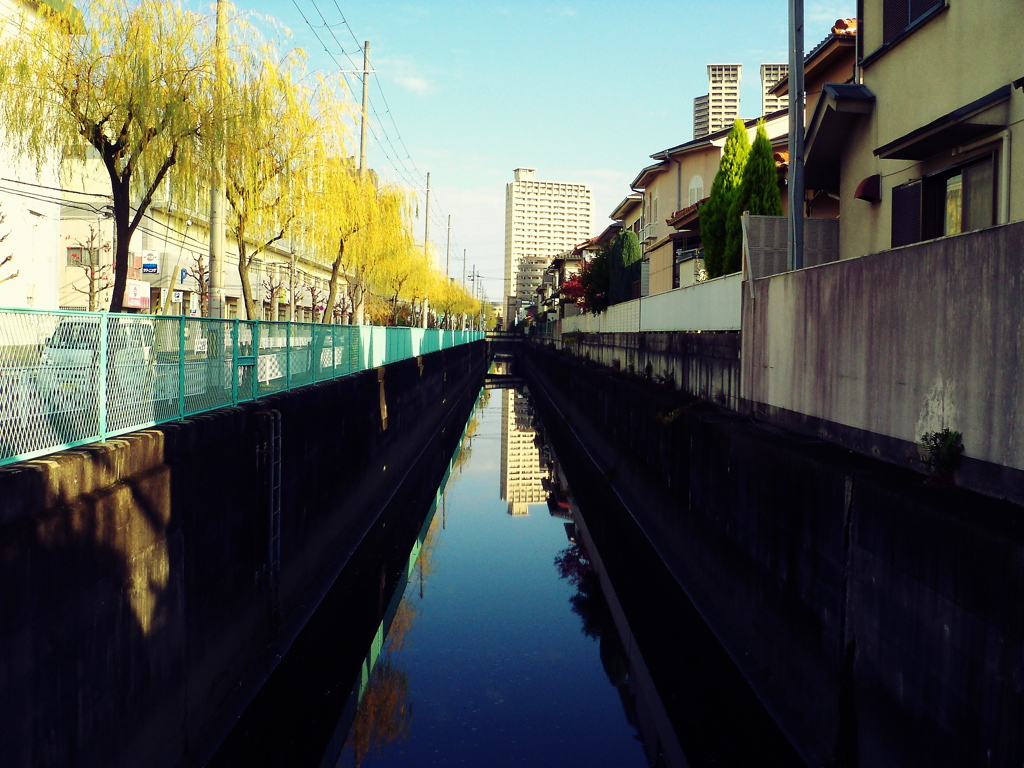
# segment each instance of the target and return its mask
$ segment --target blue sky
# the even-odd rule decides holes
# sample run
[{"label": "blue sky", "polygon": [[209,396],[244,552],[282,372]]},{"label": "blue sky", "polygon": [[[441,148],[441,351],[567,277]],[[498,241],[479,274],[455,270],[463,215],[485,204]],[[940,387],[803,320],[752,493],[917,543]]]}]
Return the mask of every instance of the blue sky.
[{"label": "blue sky", "polygon": [[[461,278],[463,248],[470,268],[476,263],[491,301],[502,294],[505,186],[516,167],[536,168],[538,179],[591,185],[595,202],[595,234],[607,225],[607,215],[629,191],[629,183],[657,151],[692,139],[692,99],[707,92],[706,63],[743,63],[741,110],[745,118],[760,112],[759,64],[787,61],[788,5],[782,0],[751,0],[612,2],[581,0],[561,2],[419,2],[324,0],[237,0],[239,9],[273,14],[293,32],[295,44],[309,52],[311,67],[330,71],[362,65],[356,44],[368,39],[377,82],[371,87],[375,140],[369,145],[368,162],[385,178],[418,189],[421,215],[415,222],[417,239],[423,238],[423,187],[429,170],[432,188],[430,238],[445,263],[447,216],[452,216],[451,275]],[[835,20],[855,14],[855,0],[805,0],[805,50],[825,37]]]}]

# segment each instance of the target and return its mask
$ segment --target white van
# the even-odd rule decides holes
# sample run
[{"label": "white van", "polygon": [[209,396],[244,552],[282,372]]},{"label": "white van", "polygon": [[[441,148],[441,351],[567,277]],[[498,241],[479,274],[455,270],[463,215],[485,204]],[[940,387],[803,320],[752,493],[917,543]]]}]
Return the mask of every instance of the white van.
[{"label": "white van", "polygon": [[[80,406],[93,401],[100,386],[100,375],[105,374],[109,400],[117,397],[133,399],[148,398],[152,372],[154,327],[152,318],[129,316],[81,316],[63,317],[42,348],[37,383],[40,393],[53,405]],[[99,360],[102,323],[107,325],[107,360]]]}]

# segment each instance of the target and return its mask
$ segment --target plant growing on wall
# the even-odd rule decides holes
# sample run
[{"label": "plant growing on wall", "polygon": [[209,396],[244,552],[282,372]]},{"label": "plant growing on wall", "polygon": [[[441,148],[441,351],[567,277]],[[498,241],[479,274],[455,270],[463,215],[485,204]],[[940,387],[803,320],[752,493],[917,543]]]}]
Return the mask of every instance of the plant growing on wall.
[{"label": "plant growing on wall", "polygon": [[962,434],[958,431],[951,431],[948,427],[941,430],[926,433],[921,436],[920,443],[923,455],[922,461],[927,466],[932,468],[932,472],[926,482],[938,485],[952,485],[954,472],[964,451],[962,440]]},{"label": "plant growing on wall", "polygon": [[752,215],[782,216],[782,207],[777,172],[771,145],[763,121],[759,121],[756,136],[746,162],[739,187],[735,189],[726,220],[726,242],[723,261],[723,274],[731,274],[742,269],[742,231],[741,216],[746,211]]},{"label": "plant growing on wall", "polygon": [[713,182],[709,199],[699,210],[701,235],[705,256],[705,267],[710,279],[724,274],[724,257],[726,245],[726,221],[736,189],[741,182],[743,172],[750,149],[749,137],[742,121],[737,120],[727,137],[718,171]]}]

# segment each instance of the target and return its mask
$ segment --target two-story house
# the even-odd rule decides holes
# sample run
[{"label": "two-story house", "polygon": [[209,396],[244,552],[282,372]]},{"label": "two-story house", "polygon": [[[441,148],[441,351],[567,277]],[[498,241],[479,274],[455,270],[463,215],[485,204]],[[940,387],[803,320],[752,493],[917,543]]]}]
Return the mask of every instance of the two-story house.
[{"label": "two-story house", "polygon": [[1009,0],[864,0],[858,21],[856,81],[825,84],[808,125],[805,157],[807,186],[825,188],[839,197],[842,224],[841,258],[848,258],[1024,218],[1024,19],[1019,1]]},{"label": "two-story house", "polygon": [[[698,280],[700,267],[693,264],[700,254],[699,222],[696,214],[698,207],[708,196],[718,169],[729,128],[650,155],[656,162],[642,170],[632,183],[633,189],[643,191],[644,228],[641,238],[650,275],[649,293],[654,294],[693,284]],[[788,130],[788,110],[780,110],[763,117],[770,140],[784,137]],[[752,142],[756,133],[758,118],[744,122]]]}]

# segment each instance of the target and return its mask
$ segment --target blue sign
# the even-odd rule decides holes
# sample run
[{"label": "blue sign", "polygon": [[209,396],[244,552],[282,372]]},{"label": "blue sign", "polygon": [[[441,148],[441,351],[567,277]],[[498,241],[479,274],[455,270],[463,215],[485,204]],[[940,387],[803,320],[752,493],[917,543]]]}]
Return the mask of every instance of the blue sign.
[{"label": "blue sign", "polygon": [[159,268],[158,264],[154,263],[142,263],[142,274],[159,274]]},{"label": "blue sign", "polygon": [[187,271],[185,268],[181,268],[180,271],[180,275],[179,282],[183,284],[185,281],[187,277]]}]

